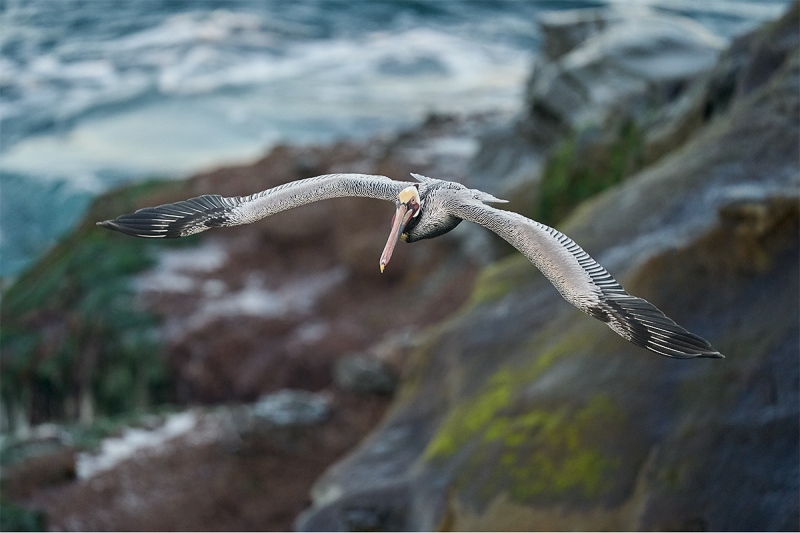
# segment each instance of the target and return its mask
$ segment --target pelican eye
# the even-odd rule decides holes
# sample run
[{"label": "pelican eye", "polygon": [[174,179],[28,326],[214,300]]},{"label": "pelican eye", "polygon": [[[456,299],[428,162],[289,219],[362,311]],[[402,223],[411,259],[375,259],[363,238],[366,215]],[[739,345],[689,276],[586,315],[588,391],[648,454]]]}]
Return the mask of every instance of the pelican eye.
[{"label": "pelican eye", "polygon": [[413,203],[412,206],[413,210],[414,208],[414,214],[413,212],[412,218],[414,218],[418,217],[421,212],[421,208],[424,203],[424,201],[420,201],[419,203]]}]

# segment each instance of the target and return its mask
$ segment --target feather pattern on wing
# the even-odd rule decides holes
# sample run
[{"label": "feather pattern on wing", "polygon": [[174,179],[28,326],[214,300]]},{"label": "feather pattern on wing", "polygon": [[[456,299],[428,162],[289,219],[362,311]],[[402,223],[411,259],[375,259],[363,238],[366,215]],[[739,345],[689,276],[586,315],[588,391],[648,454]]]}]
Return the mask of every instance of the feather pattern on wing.
[{"label": "feather pattern on wing", "polygon": [[451,214],[486,227],[510,243],[528,258],[552,283],[565,299],[586,313],[606,323],[610,328],[629,341],[661,355],[677,358],[710,357],[716,358],[723,357],[706,340],[687,331],[646,300],[628,294],[610,274],[570,238],[553,228],[515,213],[494,208],[484,204],[474,196],[458,191],[449,195],[446,207]]},{"label": "feather pattern on wing", "polygon": [[225,197],[218,195],[206,195],[170,204],[140,209],[134,213],[123,215],[113,220],[98,222],[98,225],[134,236],[157,238],[177,238],[201,232],[213,227],[225,227],[251,223],[268,216],[296,207],[321,200],[340,197],[365,197],[385,200],[394,202],[399,192],[413,183],[396,181],[384,176],[356,174],[331,174],[290,182],[252,195],[241,197]]}]

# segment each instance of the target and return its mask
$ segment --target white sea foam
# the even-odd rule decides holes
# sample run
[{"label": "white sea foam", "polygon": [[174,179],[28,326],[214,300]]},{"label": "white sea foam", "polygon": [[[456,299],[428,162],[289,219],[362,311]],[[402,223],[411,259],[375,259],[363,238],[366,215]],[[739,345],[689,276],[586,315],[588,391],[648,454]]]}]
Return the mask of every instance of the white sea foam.
[{"label": "white sea foam", "polygon": [[321,39],[309,39],[302,25],[269,24],[266,18],[256,14],[219,11],[172,14],[154,27],[106,41],[81,43],[83,49],[76,59],[74,46],[56,47],[47,53],[31,58],[27,64],[9,61],[0,64],[4,84],[20,97],[3,101],[4,118],[33,116],[67,121],[97,106],[127,102],[153,91],[166,95],[206,95],[223,89],[265,87],[264,97],[279,93],[283,95],[278,104],[300,105],[295,100],[318,97],[333,104],[363,104],[362,97],[380,88],[390,92],[367,98],[367,102],[386,100],[394,104],[395,113],[404,104],[394,100],[399,93],[406,100],[422,100],[415,82],[426,78],[417,74],[400,76],[381,68],[391,61],[408,66],[421,57],[443,64],[450,82],[440,85],[435,98],[424,103],[431,110],[458,100],[461,109],[516,104],[508,99],[508,89],[493,97],[500,79],[515,94],[524,78],[532,51],[428,28],[380,32]]},{"label": "white sea foam", "polygon": [[[258,46],[244,50],[223,40],[238,28],[251,33],[259,29],[250,17],[238,18],[214,11],[206,21],[198,17],[173,16],[158,27],[111,44],[110,58],[70,62],[49,53],[13,75],[22,99],[2,105],[5,118],[40,114],[49,108],[58,120],[69,120],[99,105],[110,105],[134,99],[151,90],[180,99],[152,99],[134,107],[83,119],[66,133],[30,136],[13,144],[0,154],[0,170],[53,179],[68,179],[81,188],[97,192],[110,184],[109,173],[122,180],[153,174],[181,176],[219,164],[256,158],[267,147],[285,137],[304,142],[322,142],[341,136],[363,138],[381,129],[406,125],[431,111],[464,112],[485,109],[510,109],[517,105],[531,52],[499,44],[474,42],[465,37],[423,28],[394,33],[383,32],[323,41],[298,41],[279,55]],[[414,72],[414,66],[422,61],[442,66],[439,70]],[[230,25],[213,30],[214,22],[230,16]],[[400,65],[400,71],[384,68],[388,64]],[[3,70],[14,71],[14,64],[2,65]],[[242,91],[234,95],[219,91],[230,89]],[[252,35],[244,38],[250,43],[260,41]]]}]

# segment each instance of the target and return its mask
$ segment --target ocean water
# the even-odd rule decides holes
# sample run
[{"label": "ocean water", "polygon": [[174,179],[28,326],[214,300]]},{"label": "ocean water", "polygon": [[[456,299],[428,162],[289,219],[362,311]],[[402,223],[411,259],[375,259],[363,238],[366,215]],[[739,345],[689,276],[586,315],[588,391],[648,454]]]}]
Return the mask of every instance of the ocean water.
[{"label": "ocean water", "polygon": [[466,113],[493,110],[512,112],[520,106],[523,86],[540,39],[535,20],[541,11],[633,4],[691,17],[727,39],[783,12],[787,1],[688,0],[508,1],[315,0],[297,1],[240,0],[212,1],[0,0],[0,278],[10,279],[47,250],[78,219],[93,196],[123,182],[157,176],[179,178],[212,166],[256,159],[278,142],[319,143],[344,138],[360,139],[412,125],[431,112]]}]

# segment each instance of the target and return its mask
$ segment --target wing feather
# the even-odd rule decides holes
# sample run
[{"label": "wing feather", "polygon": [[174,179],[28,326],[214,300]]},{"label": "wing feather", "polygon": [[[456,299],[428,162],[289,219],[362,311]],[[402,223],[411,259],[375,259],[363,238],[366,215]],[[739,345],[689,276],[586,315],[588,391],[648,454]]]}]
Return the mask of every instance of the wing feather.
[{"label": "wing feather", "polygon": [[98,222],[98,225],[133,236],[155,238],[177,238],[201,232],[214,227],[225,227],[251,223],[279,212],[320,200],[346,196],[365,197],[393,201],[401,190],[412,183],[396,181],[384,176],[356,174],[331,174],[290,182],[246,197],[225,197],[218,195],[206,195],[165,205],[140,209],[133,213],[119,216],[115,219]]},{"label": "wing feather", "polygon": [[528,258],[553,284],[565,299],[586,313],[606,323],[610,328],[629,341],[664,356],[676,358],[689,358],[702,357],[719,358],[724,357],[704,339],[682,328],[656,307],[645,300],[628,294],[610,274],[570,238],[553,228],[520,215],[483,204],[474,194],[453,191],[446,203],[446,208],[453,215],[488,228],[510,243]]}]

